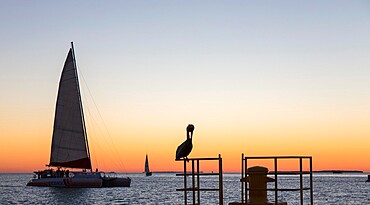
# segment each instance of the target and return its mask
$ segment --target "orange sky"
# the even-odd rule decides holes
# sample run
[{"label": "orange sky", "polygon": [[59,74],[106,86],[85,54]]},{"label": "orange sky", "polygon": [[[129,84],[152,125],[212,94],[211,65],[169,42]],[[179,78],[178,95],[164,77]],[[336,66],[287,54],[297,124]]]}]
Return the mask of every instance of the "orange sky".
[{"label": "orange sky", "polygon": [[[193,141],[194,147],[190,157],[217,157],[220,153],[223,158],[224,172],[234,172],[240,170],[241,153],[250,156],[283,155],[313,156],[313,170],[337,169],[370,171],[369,151],[368,146],[370,142],[365,119],[347,119],[323,119],[319,121],[307,120],[303,122],[286,122],[283,118],[276,123],[265,120],[258,122],[248,122],[243,126],[233,121],[233,117],[224,120],[216,119],[195,123],[194,139]],[[150,166],[153,171],[174,171],[182,169],[182,163],[174,161],[176,147],[185,139],[185,122],[169,127],[164,121],[171,122],[165,117],[158,117],[157,122],[147,118],[142,125],[129,124],[134,122],[133,116],[126,116],[126,119],[104,121],[109,125],[110,138],[104,127],[100,128],[89,129],[90,146],[93,166],[105,171],[142,172],[144,167],[145,154],[149,153]],[[38,120],[33,120],[34,115],[27,116],[17,119],[9,119],[1,123],[3,132],[1,136],[7,136],[1,144],[0,151],[0,172],[29,172],[45,168],[44,165],[48,163],[50,151],[52,118],[46,114],[38,116]],[[205,165],[201,167],[206,171],[214,170],[216,166]],[[288,162],[280,164],[282,169],[291,169]],[[271,125],[265,128],[264,123]],[[21,124],[22,129],[18,129]],[[100,132],[104,134],[96,135]]]}]

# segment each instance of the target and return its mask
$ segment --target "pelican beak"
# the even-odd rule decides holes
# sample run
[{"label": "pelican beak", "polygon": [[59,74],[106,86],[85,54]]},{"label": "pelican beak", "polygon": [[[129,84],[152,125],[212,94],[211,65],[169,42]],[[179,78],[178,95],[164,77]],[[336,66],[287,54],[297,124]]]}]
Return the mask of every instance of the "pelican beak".
[{"label": "pelican beak", "polygon": [[189,135],[190,132],[190,138],[192,138],[193,134],[193,130],[192,130],[188,132],[188,137]]},{"label": "pelican beak", "polygon": [[[194,129],[194,125],[190,124],[187,126],[187,137],[190,138],[188,137],[192,138]],[[190,132],[190,137],[189,135]]]}]

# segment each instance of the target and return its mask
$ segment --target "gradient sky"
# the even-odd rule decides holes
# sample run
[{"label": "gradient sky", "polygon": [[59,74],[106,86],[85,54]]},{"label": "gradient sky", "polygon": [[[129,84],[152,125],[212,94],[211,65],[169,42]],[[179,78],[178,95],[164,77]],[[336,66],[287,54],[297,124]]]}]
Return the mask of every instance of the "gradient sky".
[{"label": "gradient sky", "polygon": [[0,70],[0,172],[29,172],[43,168],[49,161],[52,128],[58,81],[71,41],[74,41],[87,122],[93,166],[104,170],[121,171],[143,171],[145,154],[148,153],[152,171],[180,170],[183,164],[174,161],[176,147],[185,139],[185,128],[189,122],[195,125],[194,148],[189,157],[216,157],[220,153],[223,158],[225,171],[239,171],[241,153],[251,156],[270,155],[313,155],[314,170],[331,169],[370,170],[370,1],[292,1],[61,1],[1,1],[0,3]]}]

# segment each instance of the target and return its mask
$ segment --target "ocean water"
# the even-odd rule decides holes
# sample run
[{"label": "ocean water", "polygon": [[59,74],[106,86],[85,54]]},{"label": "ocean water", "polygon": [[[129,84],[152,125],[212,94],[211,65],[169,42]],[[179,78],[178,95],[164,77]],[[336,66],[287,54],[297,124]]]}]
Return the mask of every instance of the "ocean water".
[{"label": "ocean water", "polygon": [[[149,205],[184,204],[184,197],[182,191],[176,191],[177,188],[182,188],[183,184],[183,178],[172,173],[153,173],[153,176],[147,177],[140,173],[118,174],[124,176],[129,176],[132,180],[131,187],[107,188],[63,188],[41,187],[27,187],[26,184],[33,176],[33,174],[0,174],[0,204],[107,204],[136,204]],[[321,205],[370,205],[370,182],[365,182],[367,179],[367,174],[314,174],[313,180],[314,194],[314,204]],[[224,194],[224,204],[231,202],[240,201],[240,189],[239,174],[225,173],[223,178]],[[285,176],[279,178],[279,188],[295,188],[299,187],[299,176]],[[299,192],[281,192],[279,195],[279,200],[286,201],[290,205],[299,204]],[[201,204],[218,204],[218,192],[205,192],[200,195],[201,200]],[[218,178],[213,176],[206,176],[201,179],[201,187],[206,188],[218,188]],[[309,204],[309,191],[304,191],[305,204]],[[273,192],[269,192],[269,200],[273,199]],[[304,178],[304,182],[305,186],[309,183],[308,178]]]}]

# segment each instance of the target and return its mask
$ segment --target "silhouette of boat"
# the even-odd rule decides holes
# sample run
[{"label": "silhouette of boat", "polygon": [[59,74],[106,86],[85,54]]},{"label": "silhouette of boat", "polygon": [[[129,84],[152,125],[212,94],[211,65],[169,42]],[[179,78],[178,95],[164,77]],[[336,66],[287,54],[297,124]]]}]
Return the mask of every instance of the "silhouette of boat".
[{"label": "silhouette of boat", "polygon": [[145,171],[146,176],[152,176],[152,173],[149,168],[148,156],[146,153],[145,167],[144,171]]},{"label": "silhouette of boat", "polygon": [[[47,169],[42,171],[35,171],[35,176],[27,184],[27,186],[69,187],[130,187],[131,179],[127,177],[117,177],[114,172],[109,173],[99,172],[97,168],[94,173],[92,167],[85,123],[82,103],[81,98],[75,58],[73,45],[72,41],[62,72],[59,84],[58,94],[55,111],[54,125],[52,139],[50,162]],[[75,168],[83,170],[78,172],[68,170],[68,168]],[[56,168],[55,171],[52,167]]]}]

